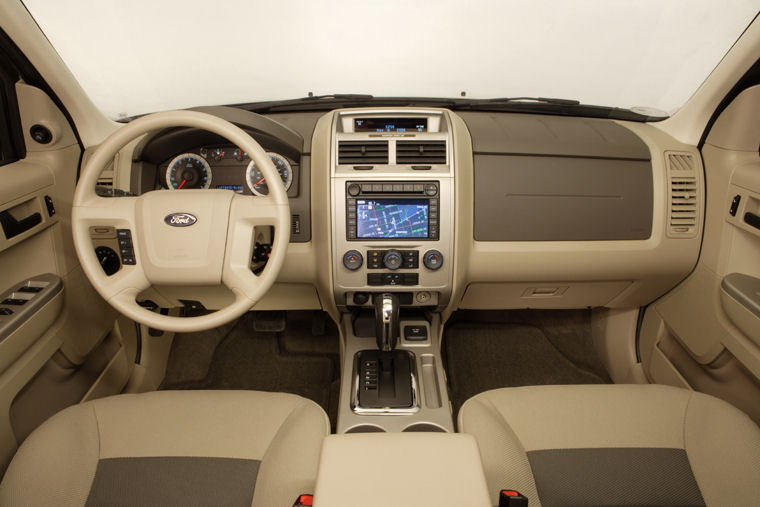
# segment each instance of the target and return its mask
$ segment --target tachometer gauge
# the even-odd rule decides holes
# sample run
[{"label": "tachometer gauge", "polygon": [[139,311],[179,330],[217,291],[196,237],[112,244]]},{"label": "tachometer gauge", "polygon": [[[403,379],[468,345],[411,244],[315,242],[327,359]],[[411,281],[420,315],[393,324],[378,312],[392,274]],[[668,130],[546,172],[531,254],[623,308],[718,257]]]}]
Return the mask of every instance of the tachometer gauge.
[{"label": "tachometer gauge", "polygon": [[172,159],[168,166],[166,173],[166,184],[169,189],[206,189],[210,187],[212,177],[212,173],[208,163],[202,156],[192,153],[184,153]]},{"label": "tachometer gauge", "polygon": [[[249,188],[254,194],[263,196],[268,195],[269,191],[268,187],[263,175],[253,160],[247,165],[246,176],[246,180]],[[282,156],[273,152],[267,152],[271,159],[281,178],[286,191],[289,189],[292,183],[292,169],[290,163]]]}]

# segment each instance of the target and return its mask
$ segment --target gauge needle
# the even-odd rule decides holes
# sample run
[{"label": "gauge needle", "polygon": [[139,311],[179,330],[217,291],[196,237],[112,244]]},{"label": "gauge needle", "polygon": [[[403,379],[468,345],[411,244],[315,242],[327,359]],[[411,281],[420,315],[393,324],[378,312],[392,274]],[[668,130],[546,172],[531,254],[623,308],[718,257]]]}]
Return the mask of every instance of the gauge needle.
[{"label": "gauge needle", "polygon": [[259,181],[254,184],[254,186],[257,186],[262,183],[265,179],[266,178],[261,178]]},{"label": "gauge needle", "polygon": [[181,189],[183,187],[187,180],[183,180],[182,183],[176,188]]}]

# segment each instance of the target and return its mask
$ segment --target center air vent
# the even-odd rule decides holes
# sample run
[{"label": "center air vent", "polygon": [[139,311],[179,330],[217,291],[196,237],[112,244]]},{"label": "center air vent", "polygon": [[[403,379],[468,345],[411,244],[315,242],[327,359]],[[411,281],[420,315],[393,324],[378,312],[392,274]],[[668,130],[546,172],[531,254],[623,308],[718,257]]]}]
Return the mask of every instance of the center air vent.
[{"label": "center air vent", "polygon": [[338,163],[342,165],[383,164],[388,164],[388,141],[340,141],[338,147]]},{"label": "center air vent", "polygon": [[670,186],[669,235],[677,237],[693,237],[697,231],[700,205],[698,197],[698,182],[695,157],[689,153],[681,153],[669,152],[666,156]]},{"label": "center air vent", "polygon": [[396,164],[446,164],[446,142],[442,140],[440,141],[398,141],[396,144]]}]

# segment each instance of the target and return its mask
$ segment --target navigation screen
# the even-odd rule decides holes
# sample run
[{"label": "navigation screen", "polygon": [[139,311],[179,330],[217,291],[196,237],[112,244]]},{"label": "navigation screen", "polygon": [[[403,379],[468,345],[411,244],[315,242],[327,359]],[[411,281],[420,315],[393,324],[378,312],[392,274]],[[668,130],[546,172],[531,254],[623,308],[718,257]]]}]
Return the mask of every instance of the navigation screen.
[{"label": "navigation screen", "polygon": [[356,118],[354,121],[354,132],[427,132],[427,118]]},{"label": "navigation screen", "polygon": [[373,238],[378,239],[406,238],[428,238],[428,221],[429,201],[424,199],[360,199],[356,201],[357,225],[357,239]]}]

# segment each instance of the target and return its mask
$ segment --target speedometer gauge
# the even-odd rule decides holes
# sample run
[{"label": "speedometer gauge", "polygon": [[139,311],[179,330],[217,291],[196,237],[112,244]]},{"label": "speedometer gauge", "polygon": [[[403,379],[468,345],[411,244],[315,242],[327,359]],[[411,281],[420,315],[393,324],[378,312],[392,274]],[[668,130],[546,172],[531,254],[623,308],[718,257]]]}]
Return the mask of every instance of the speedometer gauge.
[{"label": "speedometer gauge", "polygon": [[[246,170],[246,181],[250,189],[254,194],[263,196],[268,195],[269,191],[268,187],[263,175],[252,159]],[[290,163],[282,156],[273,152],[267,152],[281,178],[286,191],[289,189],[292,183],[292,169]]]},{"label": "speedometer gauge", "polygon": [[172,159],[168,166],[166,173],[166,184],[169,189],[206,189],[210,187],[212,177],[212,173],[208,163],[202,156],[192,153],[184,153]]}]

